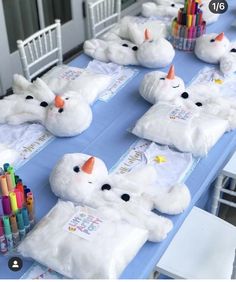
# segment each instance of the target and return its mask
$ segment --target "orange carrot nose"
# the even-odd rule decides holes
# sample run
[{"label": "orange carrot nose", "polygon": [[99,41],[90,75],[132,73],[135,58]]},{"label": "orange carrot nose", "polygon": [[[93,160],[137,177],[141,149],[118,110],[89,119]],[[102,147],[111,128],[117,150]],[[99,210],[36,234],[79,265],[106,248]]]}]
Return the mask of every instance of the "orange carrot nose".
[{"label": "orange carrot nose", "polygon": [[222,41],[224,37],[224,32],[221,33],[215,37],[215,40],[218,41]]},{"label": "orange carrot nose", "polygon": [[95,161],[95,158],[94,157],[90,157],[84,164],[81,169],[82,169],[82,171],[88,174],[92,174],[93,169]]},{"label": "orange carrot nose", "polygon": [[55,106],[58,108],[63,108],[65,102],[64,101],[60,96],[56,96],[54,102]]},{"label": "orange carrot nose", "polygon": [[171,65],[171,66],[167,75],[166,78],[172,80],[175,78],[175,72],[174,65]]},{"label": "orange carrot nose", "polygon": [[145,29],[144,35],[145,41],[147,41],[151,39],[151,35],[149,30],[147,29]]}]

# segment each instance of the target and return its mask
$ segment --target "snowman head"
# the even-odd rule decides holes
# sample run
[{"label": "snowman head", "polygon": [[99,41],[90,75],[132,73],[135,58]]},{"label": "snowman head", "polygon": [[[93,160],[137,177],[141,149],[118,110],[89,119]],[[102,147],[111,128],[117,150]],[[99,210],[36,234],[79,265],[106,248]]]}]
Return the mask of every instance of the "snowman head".
[{"label": "snowman head", "polygon": [[90,125],[92,118],[92,113],[89,104],[85,101],[83,97],[72,91],[68,91],[68,92],[61,96],[56,96],[53,102],[48,106],[44,124],[47,129],[55,135],[61,137],[65,137],[74,136],[84,131]]},{"label": "snowman head", "polygon": [[173,100],[178,97],[178,95],[184,91],[185,87],[183,80],[181,78],[176,76],[175,73],[174,66],[172,65],[169,70],[167,74],[163,72],[157,71],[151,72],[145,75],[145,76],[142,82],[139,90],[144,99],[153,104],[154,104],[159,101],[169,101]]},{"label": "snowman head", "polygon": [[144,34],[145,39],[144,41],[139,47],[137,51],[137,58],[140,64],[145,67],[152,68],[159,68],[164,67],[171,63],[174,57],[175,53],[173,46],[165,39],[164,38],[160,38],[155,40],[152,40],[150,32],[146,29],[145,32],[145,36]]},{"label": "snowman head", "polygon": [[195,49],[194,51],[197,57],[201,60],[210,63],[216,64],[220,62],[221,57],[225,55],[229,48],[230,43],[226,36],[225,36],[223,32],[219,34],[211,33],[213,34],[206,34],[199,37],[196,41]]},{"label": "snowman head", "polygon": [[73,154],[67,154],[63,156],[61,160],[57,163],[52,172],[50,176],[50,183],[52,191],[60,198],[66,200],[83,203],[89,203],[89,201],[92,201],[97,192],[101,190],[101,187],[108,175],[108,172],[106,166],[102,160],[98,158],[89,155],[78,153]]}]

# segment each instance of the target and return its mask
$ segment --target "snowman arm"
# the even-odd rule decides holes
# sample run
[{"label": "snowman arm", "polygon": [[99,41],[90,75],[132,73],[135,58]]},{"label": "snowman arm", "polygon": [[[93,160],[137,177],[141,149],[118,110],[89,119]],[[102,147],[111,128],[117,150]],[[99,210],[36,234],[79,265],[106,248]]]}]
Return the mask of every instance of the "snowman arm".
[{"label": "snowman arm", "polygon": [[148,232],[148,240],[151,241],[155,242],[159,242],[165,239],[168,233],[172,228],[173,226],[172,221],[162,216],[157,215],[153,212],[143,209],[136,205],[132,206],[134,207],[128,207],[125,214],[123,214],[123,219],[132,225],[137,227],[146,229]]},{"label": "snowman arm", "polygon": [[46,101],[44,102],[50,103],[55,99],[55,95],[48,86],[42,79],[38,78],[28,87],[28,90],[31,94],[36,99],[41,102]]},{"label": "snowman arm", "polygon": [[109,44],[110,43],[103,40],[97,39],[92,39],[90,40],[86,40],[83,47],[85,54],[95,59],[105,62],[109,62],[109,59],[107,55],[107,48]]},{"label": "snowman arm", "polygon": [[17,113],[19,114],[12,115],[7,118],[7,123],[11,125],[18,125],[22,124],[26,122],[34,122],[39,121],[40,123],[39,117],[31,113]]},{"label": "snowman arm", "polygon": [[13,79],[13,84],[12,89],[13,87],[13,92],[17,95],[21,95],[25,93],[25,90],[26,92],[28,88],[32,83],[27,80],[26,78],[21,75],[17,74],[14,74]]},{"label": "snowman arm", "polygon": [[178,214],[184,211],[188,206],[191,200],[191,196],[189,191],[186,185],[182,184],[177,184],[173,186],[172,186],[169,192],[165,193],[160,193],[153,196],[154,208],[158,210],[163,213],[174,215]]}]

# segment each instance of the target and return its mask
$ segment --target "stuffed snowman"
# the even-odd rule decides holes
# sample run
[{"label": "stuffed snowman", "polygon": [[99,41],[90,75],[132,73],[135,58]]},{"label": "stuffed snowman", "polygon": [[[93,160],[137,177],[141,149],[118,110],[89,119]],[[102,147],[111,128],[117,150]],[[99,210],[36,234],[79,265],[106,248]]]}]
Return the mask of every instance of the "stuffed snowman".
[{"label": "stuffed snowman", "polygon": [[61,137],[65,137],[74,136],[82,132],[89,127],[92,120],[92,113],[89,103],[80,95],[72,91],[68,91],[60,96],[54,94],[44,82],[38,77],[34,83],[28,82],[25,78],[19,75],[15,75],[13,85],[14,94],[6,97],[0,101],[0,105],[1,109],[0,114],[0,123],[5,123],[13,125],[18,125],[27,122],[38,122],[44,125],[46,129],[56,136]]},{"label": "stuffed snowman", "polygon": [[169,70],[167,74],[163,72],[159,71],[150,72],[144,76],[144,78],[140,86],[139,90],[142,97],[152,104],[154,104],[158,102],[159,101],[171,101],[177,97],[180,93],[184,92],[185,88],[185,86],[183,80],[179,77],[175,75],[175,70],[173,65],[172,65]]},{"label": "stuffed snowman", "polygon": [[201,60],[208,63],[216,64],[220,64],[220,69],[224,74],[228,74],[232,73],[236,71],[236,44],[230,42],[223,32],[219,34],[211,33],[213,34],[206,34],[201,36],[197,39],[194,51],[196,56]]},{"label": "stuffed snowman", "polygon": [[172,222],[168,219],[158,215],[151,211],[154,207],[163,213],[174,214],[181,213],[188,205],[190,201],[190,194],[188,188],[184,185],[178,184],[170,188],[168,192],[160,187],[155,187],[156,172],[154,168],[149,165],[138,170],[122,176],[114,175],[109,175],[105,164],[101,159],[83,154],[79,153],[77,154],[66,154],[55,166],[50,176],[50,184],[53,192],[62,199],[84,204],[94,208],[99,208],[110,209],[111,212],[117,219],[126,221],[132,225],[143,228],[148,230],[149,240],[156,242],[165,239],[172,226]]},{"label": "stuffed snowman", "polygon": [[152,2],[147,2],[143,4],[142,5],[142,12],[141,12],[143,16],[148,18],[153,17],[159,16],[164,17],[174,17],[177,15],[178,11],[182,6],[183,8],[183,3],[177,3],[180,1],[170,0],[155,0],[156,3]]},{"label": "stuffed snowman", "polygon": [[143,40],[142,44],[136,45],[129,41],[123,40],[117,37],[109,40],[93,39],[85,41],[84,46],[84,52],[91,57],[98,60],[105,62],[112,62],[121,65],[140,65],[149,68],[159,68],[164,67],[171,63],[174,57],[175,53],[174,49],[170,43],[166,39],[162,38],[152,40],[150,32],[146,29],[144,33]]}]

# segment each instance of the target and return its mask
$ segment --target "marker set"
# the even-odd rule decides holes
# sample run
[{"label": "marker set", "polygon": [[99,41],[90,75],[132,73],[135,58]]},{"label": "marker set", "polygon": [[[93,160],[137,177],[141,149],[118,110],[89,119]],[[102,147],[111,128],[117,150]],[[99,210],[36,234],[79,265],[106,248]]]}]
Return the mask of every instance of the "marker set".
[{"label": "marker set", "polygon": [[14,249],[18,244],[26,235],[34,225],[34,199],[33,194],[27,186],[23,185],[22,181],[14,172],[14,168],[8,164],[4,164],[4,169],[0,168],[0,189],[1,193],[0,198],[0,253],[5,253]]},{"label": "marker set", "polygon": [[203,14],[201,9],[199,9],[199,4],[197,0],[186,0],[184,7],[179,9],[177,18],[174,19],[172,23],[172,43],[175,48],[186,51],[190,51],[194,49],[195,45],[196,38],[200,36],[205,33],[206,29],[206,23],[203,19]]}]

